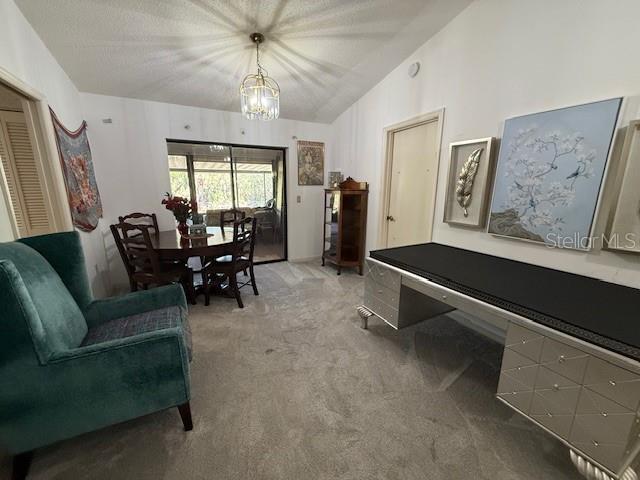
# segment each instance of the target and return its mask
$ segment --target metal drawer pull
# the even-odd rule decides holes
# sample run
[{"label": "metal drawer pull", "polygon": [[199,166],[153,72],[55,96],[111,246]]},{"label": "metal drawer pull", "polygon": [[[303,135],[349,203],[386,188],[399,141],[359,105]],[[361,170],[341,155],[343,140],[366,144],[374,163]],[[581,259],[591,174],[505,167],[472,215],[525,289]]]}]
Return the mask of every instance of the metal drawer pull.
[{"label": "metal drawer pull", "polygon": [[553,417],[553,414],[548,412],[547,415],[549,417]]},{"label": "metal drawer pull", "polygon": [[610,380],[609,383],[611,386],[616,386],[616,382],[612,380]]},{"label": "metal drawer pull", "polygon": [[382,294],[383,292],[383,290],[378,290],[377,292],[378,294]]},{"label": "metal drawer pull", "polygon": [[559,364],[560,363],[564,363],[566,360],[566,359],[565,355],[560,355],[558,359]]},{"label": "metal drawer pull", "polygon": [[442,299],[447,299],[447,295],[442,295]]},{"label": "metal drawer pull", "polygon": [[604,417],[606,417],[609,415],[605,412],[603,412],[600,414]]},{"label": "metal drawer pull", "polygon": [[553,386],[553,390],[558,391],[559,391],[560,388],[558,384],[554,384]]},{"label": "metal drawer pull", "polygon": [[593,442],[592,440],[592,442],[594,446],[594,447],[598,447],[599,446],[599,442],[594,440]]}]

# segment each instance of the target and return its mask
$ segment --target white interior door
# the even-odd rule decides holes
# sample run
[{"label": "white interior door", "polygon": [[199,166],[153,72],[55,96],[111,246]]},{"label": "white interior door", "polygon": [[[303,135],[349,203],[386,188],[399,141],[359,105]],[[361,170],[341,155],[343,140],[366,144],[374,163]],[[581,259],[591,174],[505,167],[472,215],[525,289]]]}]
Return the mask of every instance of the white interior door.
[{"label": "white interior door", "polygon": [[387,224],[387,246],[392,247],[424,243],[431,240],[436,185],[438,166],[438,119],[434,120],[394,132],[392,140],[391,178],[388,214],[386,218]]}]

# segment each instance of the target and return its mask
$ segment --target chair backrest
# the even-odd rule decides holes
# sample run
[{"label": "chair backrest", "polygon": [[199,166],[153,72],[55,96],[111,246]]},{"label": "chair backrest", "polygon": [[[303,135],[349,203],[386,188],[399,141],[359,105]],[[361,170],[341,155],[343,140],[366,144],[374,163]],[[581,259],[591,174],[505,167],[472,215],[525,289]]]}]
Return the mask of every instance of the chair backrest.
[{"label": "chair backrest", "polygon": [[257,218],[253,217],[246,217],[241,220],[234,222],[233,227],[234,231],[233,252],[234,260],[244,256],[253,262],[253,258],[255,243]]},{"label": "chair backrest", "polygon": [[208,226],[219,226],[220,216],[220,210],[207,209],[205,215],[205,224]]},{"label": "chair backrest", "polygon": [[[55,269],[38,251],[20,242],[0,243],[0,260],[9,274],[4,276],[6,284],[0,285],[3,290],[12,291],[24,296],[24,300],[19,301],[26,320],[35,349],[41,361],[46,361],[53,353],[78,347],[86,335],[88,329],[86,321],[78,304]],[[20,320],[14,318],[3,318],[0,322],[15,322]],[[32,313],[24,309],[30,305],[33,307]],[[69,252],[70,257],[78,252]],[[3,305],[3,309],[11,308],[7,305]],[[5,331],[4,326],[0,325],[0,330]],[[7,325],[7,333],[12,329]]]},{"label": "chair backrest", "polygon": [[146,225],[152,227],[154,231],[153,233],[158,234],[159,230],[156,213],[147,214],[149,213],[134,212],[134,213],[119,217],[119,223],[127,223],[133,225]]},{"label": "chair backrest", "polygon": [[231,209],[227,210],[222,210],[220,213],[220,227],[224,228],[225,225],[232,224],[236,222],[245,218],[247,214],[243,211],[238,209]]},{"label": "chair backrest", "polygon": [[142,283],[146,280],[150,283],[159,278],[161,271],[161,266],[159,257],[157,252],[154,248],[149,231],[153,226],[137,224],[133,225],[125,222],[110,226],[115,240],[130,278]]}]

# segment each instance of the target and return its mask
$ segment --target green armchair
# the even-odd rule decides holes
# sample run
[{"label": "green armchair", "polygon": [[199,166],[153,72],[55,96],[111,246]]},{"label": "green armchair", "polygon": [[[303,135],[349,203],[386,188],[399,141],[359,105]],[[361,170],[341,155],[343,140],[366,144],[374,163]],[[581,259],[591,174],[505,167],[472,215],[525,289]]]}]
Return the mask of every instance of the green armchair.
[{"label": "green armchair", "polygon": [[187,306],[181,286],[173,285],[102,300],[93,300],[89,287],[82,249],[77,231],[22,239],[18,241],[0,244],[0,402],[0,447],[14,456],[14,479],[26,478],[33,450],[45,445],[177,405],[186,431],[191,430],[189,362],[191,355],[191,338],[187,320]]}]

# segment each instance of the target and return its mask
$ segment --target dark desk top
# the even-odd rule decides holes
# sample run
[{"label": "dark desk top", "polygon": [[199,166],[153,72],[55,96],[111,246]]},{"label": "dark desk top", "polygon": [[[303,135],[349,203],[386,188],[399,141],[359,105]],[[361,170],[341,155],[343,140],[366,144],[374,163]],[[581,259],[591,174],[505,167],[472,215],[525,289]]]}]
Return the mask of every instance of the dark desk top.
[{"label": "dark desk top", "polygon": [[640,361],[640,290],[588,277],[435,243],[371,251],[370,257],[410,272],[447,287],[586,341]]}]

